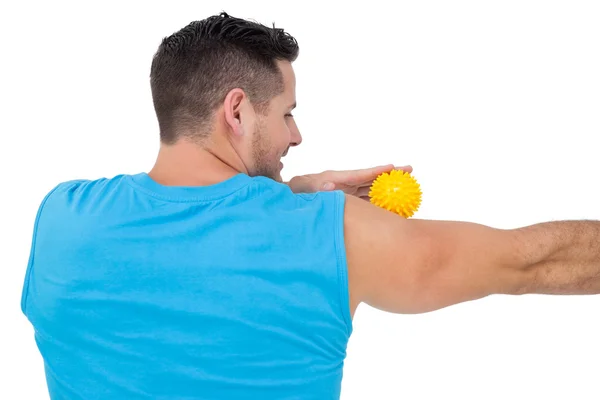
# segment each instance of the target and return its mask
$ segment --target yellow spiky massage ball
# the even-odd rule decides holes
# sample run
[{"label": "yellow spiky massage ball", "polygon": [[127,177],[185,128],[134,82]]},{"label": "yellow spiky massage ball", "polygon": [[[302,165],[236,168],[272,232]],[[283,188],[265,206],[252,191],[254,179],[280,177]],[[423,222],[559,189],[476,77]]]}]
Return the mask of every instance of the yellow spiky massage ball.
[{"label": "yellow spiky massage ball", "polygon": [[393,170],[388,173],[384,173],[378,176],[371,186],[369,194],[370,202],[389,211],[394,212],[406,218],[413,216],[421,204],[422,194],[420,186],[413,176],[406,172],[399,170]]}]

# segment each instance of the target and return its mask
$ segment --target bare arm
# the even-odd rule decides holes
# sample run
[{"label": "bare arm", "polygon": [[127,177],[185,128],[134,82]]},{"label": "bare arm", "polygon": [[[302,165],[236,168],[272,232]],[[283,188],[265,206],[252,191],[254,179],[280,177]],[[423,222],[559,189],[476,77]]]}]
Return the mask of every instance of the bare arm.
[{"label": "bare arm", "polygon": [[464,222],[405,219],[358,199],[346,196],[345,233],[352,308],[363,302],[386,311],[398,313],[417,313],[428,312],[462,302],[482,298],[492,294],[558,293],[586,294],[600,293],[600,223],[590,221],[545,223],[517,229],[504,230],[473,223]]},{"label": "bare arm", "polygon": [[515,230],[520,246],[520,250],[524,256],[524,267],[528,272],[528,282],[524,289],[525,293],[552,294],[600,294],[600,221],[582,221],[565,221],[547,222],[520,228]]}]

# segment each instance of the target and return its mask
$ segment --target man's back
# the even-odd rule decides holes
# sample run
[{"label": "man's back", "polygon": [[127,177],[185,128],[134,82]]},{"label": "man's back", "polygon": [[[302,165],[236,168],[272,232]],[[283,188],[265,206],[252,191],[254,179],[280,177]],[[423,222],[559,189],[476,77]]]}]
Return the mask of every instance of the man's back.
[{"label": "man's back", "polygon": [[23,291],[22,309],[35,327],[36,340],[44,359],[51,398],[120,399],[310,399],[338,399],[347,342],[352,328],[351,324],[344,240],[344,195],[340,192],[294,195],[287,186],[265,178],[239,174],[216,185],[201,187],[170,187],[159,185],[145,173],[91,181],[80,180],[59,184],[44,200],[37,217],[29,267]]}]

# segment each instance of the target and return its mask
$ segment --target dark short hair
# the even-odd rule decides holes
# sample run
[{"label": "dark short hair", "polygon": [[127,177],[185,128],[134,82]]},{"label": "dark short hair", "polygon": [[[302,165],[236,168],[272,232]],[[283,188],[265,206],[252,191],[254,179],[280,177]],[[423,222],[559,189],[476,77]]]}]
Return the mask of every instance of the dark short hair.
[{"label": "dark short hair", "polygon": [[184,135],[194,139],[201,139],[211,130],[213,113],[223,101],[230,90],[240,88],[244,90],[255,108],[264,114],[270,100],[283,91],[283,77],[277,65],[277,60],[295,61],[299,51],[298,42],[282,29],[263,25],[255,22],[233,17],[224,12],[199,21],[194,21],[179,31],[163,39],[153,58],[150,76],[153,101],[159,124],[161,142],[171,145]]}]

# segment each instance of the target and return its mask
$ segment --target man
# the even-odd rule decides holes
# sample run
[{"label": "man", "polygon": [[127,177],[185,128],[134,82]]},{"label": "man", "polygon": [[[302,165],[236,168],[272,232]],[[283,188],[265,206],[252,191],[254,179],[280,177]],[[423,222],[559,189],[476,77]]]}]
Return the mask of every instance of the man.
[{"label": "man", "polygon": [[394,313],[422,313],[495,294],[595,294],[600,292],[600,223],[593,221],[563,221],[505,230],[464,222],[407,220],[365,201],[372,178],[394,166],[362,171],[328,172],[281,181],[281,158],[303,141],[291,112],[295,106],[295,79],[292,64],[298,54],[297,42],[285,32],[222,14],[191,24],[163,40],[151,64],[151,89],[160,129],[161,149],[151,172],[96,180],[80,180],[60,183],[43,200],[36,219],[31,254],[23,290],[22,309],[34,326],[36,341],[43,357],[50,396],[56,399],[339,399],[346,346],[352,331],[352,316],[360,302]]}]

